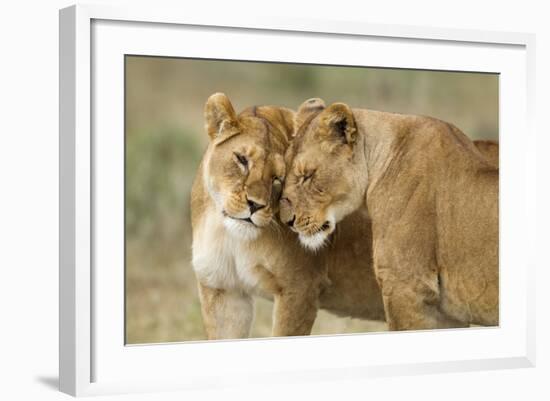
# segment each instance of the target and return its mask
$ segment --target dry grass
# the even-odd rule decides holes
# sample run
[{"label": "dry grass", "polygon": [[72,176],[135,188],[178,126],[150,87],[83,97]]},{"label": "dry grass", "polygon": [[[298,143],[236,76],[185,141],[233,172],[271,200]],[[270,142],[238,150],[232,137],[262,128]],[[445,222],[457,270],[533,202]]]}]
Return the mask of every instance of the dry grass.
[{"label": "dry grass", "polygon": [[[348,68],[256,63],[219,62],[139,57],[128,57],[126,65],[126,343],[148,343],[204,339],[195,279],[190,262],[191,235],[189,217],[189,190],[199,161],[208,140],[203,130],[202,108],[209,94],[220,91],[229,95],[238,111],[250,105],[277,104],[295,108],[304,100],[311,97],[323,97],[326,102],[343,101],[355,106],[395,112],[430,115],[453,123],[473,138],[498,138],[498,77],[494,75],[379,69]],[[340,318],[321,311],[314,327],[313,334],[329,334],[378,331],[387,329],[384,323]],[[254,337],[270,336],[272,303],[257,300],[257,314],[252,333]]]}]

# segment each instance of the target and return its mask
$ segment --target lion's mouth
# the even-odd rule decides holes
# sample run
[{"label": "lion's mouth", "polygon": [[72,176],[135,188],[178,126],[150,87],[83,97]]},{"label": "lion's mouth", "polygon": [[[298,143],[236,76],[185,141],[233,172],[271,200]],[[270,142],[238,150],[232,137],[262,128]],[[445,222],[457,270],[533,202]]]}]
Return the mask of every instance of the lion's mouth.
[{"label": "lion's mouth", "polygon": [[333,231],[333,227],[330,221],[327,220],[321,225],[312,228],[306,229],[301,229],[297,228],[293,225],[290,226],[291,230],[305,237],[312,236],[322,233],[331,234]]},{"label": "lion's mouth", "polygon": [[327,220],[321,225],[308,232],[305,232],[298,230],[297,231],[299,235],[299,239],[303,246],[308,249],[315,252],[327,245],[330,237],[334,231],[334,224]]},{"label": "lion's mouth", "polygon": [[234,220],[251,224],[256,227],[258,226],[252,221],[252,220],[250,217],[242,218],[235,217],[230,215],[225,211],[222,211],[222,213],[224,217],[228,217]]},{"label": "lion's mouth", "polygon": [[326,231],[330,229],[331,227],[331,225],[329,221],[325,221],[320,228],[319,231]]},{"label": "lion's mouth", "polygon": [[230,216],[227,216],[233,219],[238,221],[245,222],[249,223],[255,226],[257,225],[252,221],[250,217],[244,218],[238,218]]},{"label": "lion's mouth", "polygon": [[255,240],[261,232],[261,228],[254,223],[250,217],[242,218],[234,217],[224,213],[223,224],[228,232],[234,237],[244,241],[248,241]]}]

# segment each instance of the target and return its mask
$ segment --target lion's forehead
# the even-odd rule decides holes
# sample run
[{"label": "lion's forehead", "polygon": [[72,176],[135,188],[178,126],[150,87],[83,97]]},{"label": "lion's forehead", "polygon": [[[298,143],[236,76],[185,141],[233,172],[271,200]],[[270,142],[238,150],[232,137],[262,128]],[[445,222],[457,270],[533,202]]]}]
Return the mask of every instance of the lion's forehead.
[{"label": "lion's forehead", "polygon": [[213,158],[226,157],[235,153],[245,156],[248,160],[256,163],[259,165],[269,164],[273,162],[274,156],[278,154],[270,145],[268,141],[263,140],[252,135],[240,134],[233,143],[223,144],[227,146],[217,147],[212,155]]},{"label": "lion's forehead", "polygon": [[303,175],[314,171],[319,169],[323,164],[321,161],[323,160],[323,156],[317,149],[313,148],[308,148],[310,149],[305,149],[295,155],[292,165],[291,172],[296,175]]}]

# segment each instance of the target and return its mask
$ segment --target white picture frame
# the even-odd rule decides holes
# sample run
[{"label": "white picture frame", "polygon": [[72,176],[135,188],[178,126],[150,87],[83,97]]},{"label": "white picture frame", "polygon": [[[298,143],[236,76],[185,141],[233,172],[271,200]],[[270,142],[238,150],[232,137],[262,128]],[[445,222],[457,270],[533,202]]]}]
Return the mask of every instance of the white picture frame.
[{"label": "white picture frame", "polygon": [[[374,25],[364,22],[326,21],[267,18],[250,13],[232,21],[210,15],[188,15],[182,11],[171,12],[154,8],[113,8],[106,6],[79,5],[60,10],[60,390],[73,395],[82,395],[204,388],[293,381],[348,378],[535,366],[534,311],[534,256],[533,248],[535,231],[535,135],[532,126],[534,75],[534,34],[442,29],[407,26]],[[221,58],[365,65],[364,53],[352,51],[363,46],[372,56],[371,66],[493,72],[501,74],[500,97],[501,170],[501,325],[497,328],[417,332],[209,342],[128,347],[120,336],[123,301],[120,224],[107,231],[105,221],[118,221],[122,208],[116,188],[121,185],[121,123],[121,54],[142,54]],[[229,48],[215,45],[220,36],[236,45]],[[252,47],[260,34],[266,51]],[[203,361],[219,357],[220,361],[214,366]],[[114,134],[94,136],[94,132],[108,132]],[[285,355],[294,355],[291,367]],[[191,38],[186,45],[176,39]],[[515,232],[529,233],[520,238]],[[105,300],[115,307],[107,309]]]}]

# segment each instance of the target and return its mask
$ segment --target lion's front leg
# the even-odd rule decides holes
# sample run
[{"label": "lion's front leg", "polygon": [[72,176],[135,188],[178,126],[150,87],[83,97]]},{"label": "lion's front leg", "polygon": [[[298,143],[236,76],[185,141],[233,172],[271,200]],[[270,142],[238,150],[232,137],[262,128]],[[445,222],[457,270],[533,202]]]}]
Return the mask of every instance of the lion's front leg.
[{"label": "lion's front leg", "polygon": [[382,292],[384,307],[388,324],[390,330],[412,330],[463,327],[467,325],[445,315],[440,308],[440,297],[438,277],[435,271],[420,271],[413,275],[404,274],[400,277],[401,273],[410,269],[406,267],[399,268],[389,266],[377,269],[377,275]]},{"label": "lion's front leg", "polygon": [[389,198],[394,201],[377,218],[377,224],[373,223],[373,258],[375,274],[381,290],[387,322],[390,330],[411,330],[461,327],[465,325],[449,317],[441,311],[442,299],[445,295],[440,289],[437,243],[438,235],[434,221],[433,210],[422,201],[424,191],[429,191],[429,186],[419,184],[411,189],[411,193],[402,199],[396,195]]},{"label": "lion's front leg", "polygon": [[318,299],[319,295],[318,291],[299,292],[285,291],[284,290],[274,296],[273,322],[272,333],[273,336],[290,336],[309,335],[316,317],[318,308]]},{"label": "lion's front leg", "polygon": [[227,339],[246,338],[249,336],[254,314],[253,300],[250,295],[240,291],[232,290],[217,289],[205,286],[200,283],[198,284],[202,316],[205,329],[209,340],[220,339]]}]

